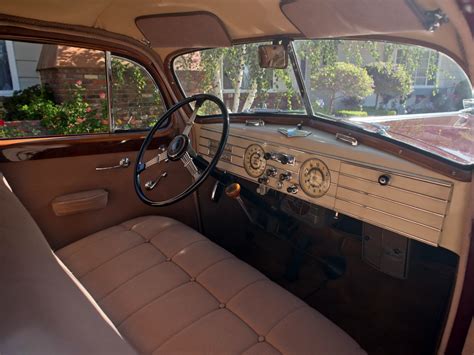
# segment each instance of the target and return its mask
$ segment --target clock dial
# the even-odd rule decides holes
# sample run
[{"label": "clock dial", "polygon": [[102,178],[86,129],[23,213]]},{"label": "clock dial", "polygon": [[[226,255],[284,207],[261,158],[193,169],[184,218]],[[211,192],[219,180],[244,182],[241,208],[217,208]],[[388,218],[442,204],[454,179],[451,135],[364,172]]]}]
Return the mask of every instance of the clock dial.
[{"label": "clock dial", "polygon": [[330,173],[328,168],[325,163],[318,159],[313,158],[305,161],[301,166],[299,176],[299,182],[302,189],[306,194],[312,197],[320,197],[327,193],[329,189],[330,185]]},{"label": "clock dial", "polygon": [[246,149],[244,157],[244,167],[246,171],[250,176],[255,177],[259,177],[264,173],[266,165],[266,161],[264,158],[264,151],[261,146],[256,144],[252,144]]}]

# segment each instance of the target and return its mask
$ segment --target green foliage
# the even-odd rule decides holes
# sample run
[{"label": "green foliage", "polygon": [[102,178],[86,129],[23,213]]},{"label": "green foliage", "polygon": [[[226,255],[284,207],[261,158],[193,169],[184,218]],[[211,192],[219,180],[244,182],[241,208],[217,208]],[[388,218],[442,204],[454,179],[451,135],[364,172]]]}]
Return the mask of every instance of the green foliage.
[{"label": "green foliage", "polygon": [[20,137],[24,136],[23,132],[13,127],[4,126],[0,126],[0,138],[11,138]]},{"label": "green foliage", "polygon": [[12,97],[5,98],[3,105],[6,112],[5,115],[5,120],[9,121],[28,120],[40,120],[42,116],[40,109],[29,112],[25,115],[25,111],[21,109],[23,106],[28,105],[34,102],[38,103],[49,102],[54,105],[54,94],[50,87],[46,85],[35,85],[20,91],[15,91]]},{"label": "green foliage", "polygon": [[[118,57],[112,57],[112,79],[113,86],[112,90],[113,106],[113,112],[116,129],[139,129],[151,127],[164,112],[164,106],[161,96],[154,83],[142,68],[134,63]],[[107,112],[103,106],[102,112]]]},{"label": "green foliage", "polygon": [[22,105],[19,109],[25,117],[40,117],[42,125],[54,134],[77,134],[107,132],[108,130],[107,122],[103,121],[104,114],[103,110],[106,105],[101,108],[101,112],[91,106],[85,101],[84,96],[85,90],[78,81],[71,90],[71,94],[69,99],[63,103],[57,104],[47,99],[37,98],[30,103]]},{"label": "green foliage", "polygon": [[369,64],[366,68],[368,73],[372,78],[374,82],[374,92],[379,95],[384,99],[384,104],[393,98],[398,97],[406,98],[412,91],[412,81],[411,77],[402,65],[400,65],[388,62],[376,62]]},{"label": "green foliage", "polygon": [[367,112],[369,116],[386,116],[397,115],[397,111],[395,110],[377,109],[370,107],[364,106],[362,110]]},{"label": "green foliage", "polygon": [[367,97],[373,93],[373,81],[365,69],[349,63],[341,62],[334,62],[336,63],[324,67],[311,75],[312,88],[327,91],[330,97],[329,102],[329,111],[333,112],[335,100],[342,97],[354,97],[360,99]]},{"label": "green foliage", "polygon": [[364,111],[360,111],[344,110],[340,110],[336,111],[335,115],[339,117],[367,117],[368,115],[368,113]]}]

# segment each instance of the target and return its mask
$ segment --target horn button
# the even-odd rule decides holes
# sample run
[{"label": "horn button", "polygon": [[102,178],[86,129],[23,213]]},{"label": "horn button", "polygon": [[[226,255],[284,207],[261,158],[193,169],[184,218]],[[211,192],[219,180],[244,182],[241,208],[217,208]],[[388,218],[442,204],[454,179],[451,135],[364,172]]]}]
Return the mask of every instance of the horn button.
[{"label": "horn button", "polygon": [[185,153],[186,152],[188,147],[189,141],[188,137],[184,135],[177,135],[171,142],[168,147],[167,152],[168,158],[173,161],[179,160]]}]

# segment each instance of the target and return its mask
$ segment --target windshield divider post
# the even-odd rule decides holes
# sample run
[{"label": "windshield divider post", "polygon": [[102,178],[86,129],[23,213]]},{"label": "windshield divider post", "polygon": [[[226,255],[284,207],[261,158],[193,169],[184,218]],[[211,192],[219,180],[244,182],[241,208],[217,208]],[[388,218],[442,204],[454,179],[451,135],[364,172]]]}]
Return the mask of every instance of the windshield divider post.
[{"label": "windshield divider post", "polygon": [[294,51],[293,41],[290,41],[288,48],[289,56],[295,76],[297,83],[306,111],[309,116],[314,116],[309,96],[308,96],[301,70],[295,50]]}]

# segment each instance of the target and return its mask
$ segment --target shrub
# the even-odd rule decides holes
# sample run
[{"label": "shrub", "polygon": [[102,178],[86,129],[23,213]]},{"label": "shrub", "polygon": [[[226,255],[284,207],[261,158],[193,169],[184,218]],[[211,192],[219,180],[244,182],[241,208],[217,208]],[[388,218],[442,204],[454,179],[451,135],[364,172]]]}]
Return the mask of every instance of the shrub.
[{"label": "shrub", "polygon": [[312,87],[316,89],[327,91],[330,94],[328,108],[330,112],[333,112],[334,106],[334,101],[337,99],[336,95],[342,95],[342,97],[352,97],[361,100],[365,98],[373,93],[373,80],[368,74],[365,68],[361,68],[350,63],[340,62],[334,62],[336,63],[324,67],[313,74],[311,78],[313,83]]},{"label": "shrub", "polygon": [[25,105],[29,105],[34,102],[51,102],[53,105],[55,101],[53,90],[48,86],[36,85],[27,88],[21,91],[15,91],[12,97],[5,98],[3,105],[5,112],[5,120],[9,121],[22,120],[39,120],[43,117],[40,109],[38,108],[30,112],[26,112],[22,109]]},{"label": "shrub", "polygon": [[396,97],[405,97],[412,92],[412,80],[409,74],[402,65],[386,62],[377,62],[371,64],[366,67],[368,73],[372,78],[374,82],[374,91],[377,95],[376,102],[376,107],[378,103],[378,97],[381,96],[385,104],[389,100]]},{"label": "shrub", "polygon": [[84,100],[85,89],[82,87],[82,83],[78,81],[71,90],[70,99],[60,104],[56,104],[48,99],[37,98],[28,104],[21,105],[20,111],[23,112],[24,117],[40,117],[42,125],[55,134],[74,134],[93,133],[108,132],[108,122],[103,118],[107,116],[107,103],[105,98],[99,110],[95,109]]},{"label": "shrub", "polygon": [[340,110],[336,111],[336,116],[341,117],[367,117],[368,115],[369,114],[365,111],[359,111],[343,110]]}]

